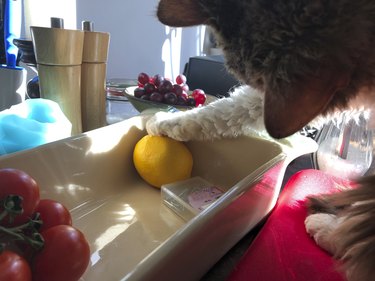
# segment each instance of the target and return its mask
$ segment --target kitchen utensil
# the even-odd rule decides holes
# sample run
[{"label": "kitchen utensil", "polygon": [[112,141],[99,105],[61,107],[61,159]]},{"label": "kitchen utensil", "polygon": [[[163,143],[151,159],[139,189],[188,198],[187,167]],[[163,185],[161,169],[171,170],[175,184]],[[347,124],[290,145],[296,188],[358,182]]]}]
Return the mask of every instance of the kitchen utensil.
[{"label": "kitchen utensil", "polygon": [[22,3],[21,0],[6,0],[5,4],[4,19],[4,38],[6,61],[6,65],[0,65],[0,111],[8,108],[15,104],[22,102],[25,98],[26,84],[26,71],[24,68],[16,66],[17,61],[18,49],[12,41],[20,36],[21,26]]},{"label": "kitchen utensil", "polygon": [[40,96],[46,99],[50,99],[58,103],[65,114],[72,124],[72,134],[77,134],[82,132],[81,104],[81,73],[82,55],[84,35],[83,31],[79,30],[70,30],[66,29],[32,26],[31,31],[39,78]]},{"label": "kitchen utensil", "polygon": [[110,34],[108,33],[94,31],[92,22],[85,21],[81,24],[84,31],[83,56],[82,60],[81,79],[81,95],[82,117],[82,129],[84,132],[98,128],[106,125],[106,76],[107,62]]}]

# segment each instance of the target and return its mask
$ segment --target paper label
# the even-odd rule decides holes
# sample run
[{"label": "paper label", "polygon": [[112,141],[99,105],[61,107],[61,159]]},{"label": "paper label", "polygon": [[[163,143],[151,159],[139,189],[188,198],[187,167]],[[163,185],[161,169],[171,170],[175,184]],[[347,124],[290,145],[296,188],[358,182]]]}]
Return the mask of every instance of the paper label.
[{"label": "paper label", "polygon": [[211,187],[204,187],[200,189],[196,190],[189,194],[188,199],[190,205],[195,209],[199,211],[201,211],[205,209],[211,204],[219,198],[223,193],[219,188],[213,186]]}]

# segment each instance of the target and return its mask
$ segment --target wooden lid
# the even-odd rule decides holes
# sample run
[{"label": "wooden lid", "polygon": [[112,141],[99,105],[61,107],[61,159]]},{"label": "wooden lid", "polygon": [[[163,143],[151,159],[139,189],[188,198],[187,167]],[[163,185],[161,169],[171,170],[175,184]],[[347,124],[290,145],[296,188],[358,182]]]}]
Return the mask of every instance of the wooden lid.
[{"label": "wooden lid", "polygon": [[38,64],[53,65],[80,65],[82,62],[82,57],[84,36],[84,32],[80,30],[72,30],[66,29],[30,26],[36,60]]},{"label": "wooden lid", "polygon": [[82,61],[84,62],[99,63],[103,63],[107,62],[110,36],[109,33],[86,31],[85,30],[84,35],[83,56]]}]

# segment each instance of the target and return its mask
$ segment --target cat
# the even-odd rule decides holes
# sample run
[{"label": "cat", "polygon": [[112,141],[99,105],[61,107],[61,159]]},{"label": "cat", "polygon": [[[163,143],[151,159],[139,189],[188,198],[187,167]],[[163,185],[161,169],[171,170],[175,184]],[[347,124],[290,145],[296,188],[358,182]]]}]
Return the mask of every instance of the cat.
[{"label": "cat", "polygon": [[[160,0],[157,9],[157,17],[164,24],[175,27],[184,27],[204,24],[212,29],[218,44],[223,50],[227,68],[241,83],[228,97],[189,111],[172,113],[158,112],[147,121],[146,128],[149,134],[164,135],[183,141],[232,137],[257,132],[279,139],[292,135],[321,116],[327,118],[336,112],[346,110],[371,110],[375,103],[375,0],[291,0],[287,1],[265,0]],[[348,280],[353,281],[374,280],[375,270],[372,265],[375,256],[375,235],[375,177],[359,180],[355,191],[344,191],[337,194],[311,197],[308,201],[311,213],[306,220],[306,229],[315,238],[317,243],[343,261]]]}]

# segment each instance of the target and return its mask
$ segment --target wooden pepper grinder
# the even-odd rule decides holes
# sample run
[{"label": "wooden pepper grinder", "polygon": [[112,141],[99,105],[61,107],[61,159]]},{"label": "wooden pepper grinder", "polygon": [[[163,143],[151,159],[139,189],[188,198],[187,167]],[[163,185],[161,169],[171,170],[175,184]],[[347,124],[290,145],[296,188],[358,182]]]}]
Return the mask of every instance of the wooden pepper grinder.
[{"label": "wooden pepper grinder", "polygon": [[40,86],[40,97],[52,100],[59,104],[63,112],[72,124],[72,135],[78,134],[82,132],[81,104],[81,70],[84,32],[80,30],[69,30],[63,28],[63,20],[58,18],[51,18],[51,28],[34,26],[30,27],[37,66]]},{"label": "wooden pepper grinder", "polygon": [[82,28],[84,32],[83,59],[82,57],[81,92],[82,116],[82,126],[84,132],[98,128],[106,125],[106,73],[109,42],[110,37],[109,33],[97,32],[93,32],[93,23],[85,20],[82,24]]}]

